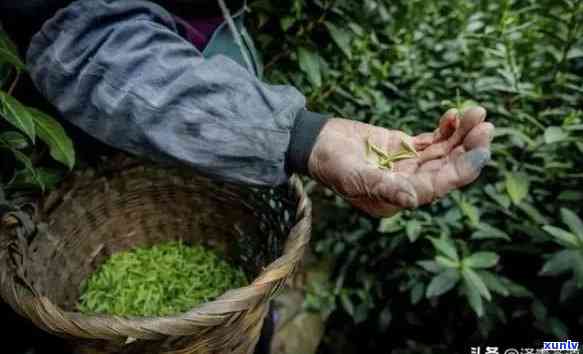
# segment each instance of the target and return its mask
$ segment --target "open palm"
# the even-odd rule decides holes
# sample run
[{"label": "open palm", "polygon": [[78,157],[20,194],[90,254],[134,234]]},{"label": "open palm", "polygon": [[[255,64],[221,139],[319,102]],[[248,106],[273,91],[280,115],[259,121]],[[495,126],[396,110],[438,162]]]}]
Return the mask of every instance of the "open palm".
[{"label": "open palm", "polygon": [[[494,126],[490,123],[485,122],[486,112],[482,107],[474,107],[464,111],[462,118],[455,109],[447,111],[441,119],[435,132],[411,136],[397,130],[390,130],[359,122],[337,118],[329,120],[320,133],[309,160],[310,175],[324,185],[337,192],[356,207],[374,216],[389,216],[404,208],[414,208],[431,202],[441,197],[450,191],[473,182],[479,175],[482,168],[490,160],[490,144],[493,134]],[[367,147],[367,140],[389,153],[396,153],[402,149],[402,140],[418,150],[418,156],[396,162],[391,170],[383,169],[371,162]]]}]

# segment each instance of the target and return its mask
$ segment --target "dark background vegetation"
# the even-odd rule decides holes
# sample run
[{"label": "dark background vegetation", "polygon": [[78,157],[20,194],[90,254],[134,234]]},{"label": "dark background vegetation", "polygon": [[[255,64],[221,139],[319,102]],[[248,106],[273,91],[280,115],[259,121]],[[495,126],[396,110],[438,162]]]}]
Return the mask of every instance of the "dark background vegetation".
[{"label": "dark background vegetation", "polygon": [[[310,109],[413,133],[433,130],[440,115],[449,107],[474,101],[486,107],[497,131],[493,146],[493,160],[476,183],[430,206],[380,220],[365,216],[331,193],[309,182],[316,208],[313,245],[318,257],[334,263],[330,286],[312,286],[305,307],[332,313],[319,353],[468,353],[471,346],[540,348],[542,340],[583,340],[583,224],[580,220],[583,198],[583,1],[551,0],[364,0],[282,1],[250,0],[249,28],[264,59],[266,81],[296,85],[308,96]],[[76,160],[71,142],[55,120],[10,98],[13,82],[23,68],[6,38],[0,35],[0,117],[0,139],[1,181],[7,192],[51,188]]]},{"label": "dark background vegetation", "polygon": [[299,87],[308,95],[311,109],[413,133],[432,130],[446,108],[471,99],[486,107],[497,131],[493,146],[493,159],[477,183],[431,206],[378,221],[359,213],[329,192],[315,187],[316,218],[314,247],[320,257],[334,260],[333,287],[313,289],[306,306],[333,312],[320,353],[469,353],[471,346],[542,348],[542,340],[583,339],[583,225],[577,221],[583,199],[583,1],[365,0],[294,1],[290,2],[251,1],[253,30],[266,64],[266,79]]}]

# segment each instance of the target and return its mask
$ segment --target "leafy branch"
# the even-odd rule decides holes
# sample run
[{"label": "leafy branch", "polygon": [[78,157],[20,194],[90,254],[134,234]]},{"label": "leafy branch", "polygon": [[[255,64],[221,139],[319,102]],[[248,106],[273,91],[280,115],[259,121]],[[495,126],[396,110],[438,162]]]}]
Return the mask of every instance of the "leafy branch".
[{"label": "leafy branch", "polygon": [[[18,164],[22,166],[22,170],[16,169],[12,171],[12,177],[9,184],[20,181],[26,184],[31,184],[45,190],[47,186],[54,184],[55,179],[58,174],[51,170],[35,167],[30,157],[34,152],[34,148],[37,143],[37,138],[48,147],[52,158],[71,170],[75,164],[75,151],[71,140],[56,119],[43,112],[23,104],[12,95],[19,81],[22,72],[26,70],[25,65],[18,55],[17,47],[0,28],[0,65],[8,65],[15,75],[7,91],[0,90],[0,118],[8,125],[0,125],[0,150],[10,153]],[[3,170],[4,176],[10,175],[10,171]],[[0,80],[1,83],[7,80]]]}]

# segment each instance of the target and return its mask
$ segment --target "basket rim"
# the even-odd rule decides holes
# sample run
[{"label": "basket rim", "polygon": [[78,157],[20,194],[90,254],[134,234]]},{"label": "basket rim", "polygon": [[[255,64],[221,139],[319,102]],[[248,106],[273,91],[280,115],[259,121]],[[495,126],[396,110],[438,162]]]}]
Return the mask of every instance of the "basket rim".
[{"label": "basket rim", "polygon": [[[18,266],[10,272],[7,265],[0,272],[0,297],[22,316],[27,318],[44,330],[59,336],[116,341],[152,340],[193,335],[203,327],[214,327],[229,324],[239,319],[241,313],[265,304],[278,293],[289,277],[293,275],[309,244],[311,236],[311,202],[298,175],[292,175],[287,183],[287,187],[293,192],[296,209],[295,223],[288,233],[282,254],[264,268],[248,286],[230,289],[214,300],[197,305],[188,311],[168,316],[137,317],[131,316],[126,317],[100,314],[85,314],[75,311],[66,311],[38,292],[22,277],[18,278]],[[0,261],[3,253],[7,251],[0,241]],[[1,228],[0,236],[3,236]]]}]

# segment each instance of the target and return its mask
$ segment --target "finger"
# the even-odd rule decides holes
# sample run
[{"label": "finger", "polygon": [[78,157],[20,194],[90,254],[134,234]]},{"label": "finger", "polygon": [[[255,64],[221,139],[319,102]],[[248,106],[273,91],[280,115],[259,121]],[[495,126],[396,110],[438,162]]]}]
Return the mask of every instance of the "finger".
[{"label": "finger", "polygon": [[485,119],[487,114],[486,110],[482,106],[478,106],[467,109],[464,113],[463,117],[458,128],[448,141],[449,146],[453,148],[461,143],[469,132],[475,127],[482,123]]},{"label": "finger", "polygon": [[464,153],[466,150],[464,146],[459,146],[454,149],[450,154],[440,159],[432,160],[428,161],[419,167],[418,172],[425,172],[438,171],[446,165],[449,161],[457,159],[460,155]]},{"label": "finger", "polygon": [[438,127],[434,132],[430,133],[423,133],[418,135],[414,137],[412,141],[413,145],[419,151],[423,150],[430,145],[434,144],[447,139],[455,132],[458,127],[460,122],[458,116],[456,109],[449,109],[441,118]]},{"label": "finger", "polygon": [[441,159],[429,162],[426,166],[422,166],[418,173],[409,176],[396,173],[389,173],[385,175],[383,184],[378,191],[382,200],[375,204],[374,211],[375,215],[386,214],[394,211],[394,207],[407,208],[415,208],[420,205],[427,204],[455,189],[473,182],[479,175],[482,169],[490,159],[490,150],[483,148],[479,148],[466,152],[462,145],[452,151],[450,155]]},{"label": "finger", "polygon": [[441,158],[448,154],[453,149],[462,142],[464,138],[471,130],[482,122],[483,122],[486,116],[486,112],[484,108],[478,106],[469,109],[465,111],[464,116],[461,120],[458,128],[449,139],[430,146],[420,153],[420,158],[421,163],[432,160]]},{"label": "finger", "polygon": [[491,142],[493,137],[494,131],[494,125],[488,122],[480,124],[472,129],[464,139],[463,146],[469,151],[481,147],[485,148],[489,148]]},{"label": "finger", "polygon": [[440,118],[439,126],[436,132],[436,137],[435,142],[440,142],[438,141],[446,140],[452,136],[459,126],[460,121],[457,109],[450,109]]},{"label": "finger", "polygon": [[416,136],[412,138],[413,144],[417,151],[421,151],[428,147],[430,145],[434,143],[436,136],[436,132],[432,132],[434,133],[423,133]]},{"label": "finger", "polygon": [[435,193],[438,198],[446,194],[453,189],[459,188],[473,182],[479,175],[486,163],[490,160],[491,154],[489,149],[483,148],[482,147],[463,153],[454,160],[450,160],[441,170],[437,171],[434,180]]}]

